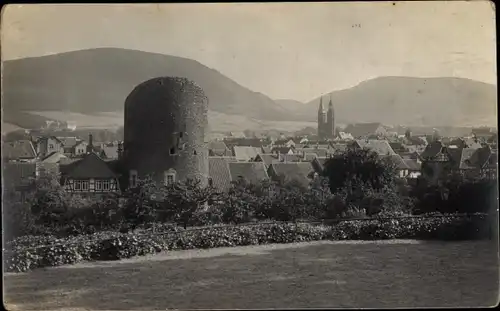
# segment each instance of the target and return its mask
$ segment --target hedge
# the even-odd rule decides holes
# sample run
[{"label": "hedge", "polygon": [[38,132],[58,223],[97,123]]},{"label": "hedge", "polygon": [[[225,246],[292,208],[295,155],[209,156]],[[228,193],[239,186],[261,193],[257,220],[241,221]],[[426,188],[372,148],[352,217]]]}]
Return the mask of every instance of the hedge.
[{"label": "hedge", "polygon": [[451,216],[432,218],[375,219],[363,220],[350,220],[328,225],[324,224],[298,223],[271,223],[235,226],[213,226],[194,230],[177,228],[166,226],[164,232],[159,233],[149,229],[138,232],[121,233],[117,232],[101,232],[96,234],[58,239],[52,236],[34,236],[17,239],[7,244],[5,269],[9,272],[22,272],[36,268],[76,263],[81,261],[116,260],[166,251],[265,244],[328,240],[371,240],[390,239],[459,240],[491,238],[490,222],[485,215],[470,217]]}]

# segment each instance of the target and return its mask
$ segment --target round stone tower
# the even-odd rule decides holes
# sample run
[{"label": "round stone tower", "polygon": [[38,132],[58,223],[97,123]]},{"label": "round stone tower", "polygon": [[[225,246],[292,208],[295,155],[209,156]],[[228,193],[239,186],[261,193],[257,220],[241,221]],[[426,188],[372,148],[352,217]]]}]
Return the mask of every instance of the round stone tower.
[{"label": "round stone tower", "polygon": [[175,77],[161,77],[149,80],[140,84],[130,93],[125,102],[124,138],[123,147],[123,163],[127,172],[129,185],[134,184],[138,178],[143,178],[149,176],[158,182],[167,183],[197,178],[201,180],[203,186],[208,184],[208,150],[205,141],[205,133],[208,123],[207,117],[208,105],[208,99],[200,87],[188,79]]}]

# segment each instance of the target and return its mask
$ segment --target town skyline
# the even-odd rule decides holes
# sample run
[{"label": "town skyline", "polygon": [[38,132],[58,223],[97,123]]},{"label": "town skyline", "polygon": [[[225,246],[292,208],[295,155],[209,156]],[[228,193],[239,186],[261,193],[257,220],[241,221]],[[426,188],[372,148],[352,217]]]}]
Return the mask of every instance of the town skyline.
[{"label": "town skyline", "polygon": [[[354,86],[363,81],[382,76],[445,77],[461,77],[496,85],[496,73],[494,12],[488,1],[480,2],[381,3],[208,4],[128,5],[12,5],[3,10],[2,59],[7,60],[40,56],[101,47],[113,47],[145,51],[193,59],[224,74],[250,89],[267,95],[274,99],[292,99],[305,102],[321,94]],[[158,31],[163,31],[167,39],[163,42],[158,39]],[[138,35],[154,31],[154,36]],[[42,20],[52,21],[42,25]],[[95,16],[89,23],[89,15]]]}]

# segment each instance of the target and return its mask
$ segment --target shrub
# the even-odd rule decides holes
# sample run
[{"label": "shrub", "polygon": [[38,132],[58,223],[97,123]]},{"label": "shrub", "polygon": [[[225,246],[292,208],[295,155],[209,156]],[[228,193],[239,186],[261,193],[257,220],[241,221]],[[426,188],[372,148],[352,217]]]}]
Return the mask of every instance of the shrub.
[{"label": "shrub", "polygon": [[[39,267],[69,264],[84,260],[115,260],[170,250],[222,247],[277,243],[286,243],[319,240],[366,240],[404,238],[451,240],[490,238],[489,221],[484,215],[466,218],[453,216],[430,218],[408,218],[396,220],[391,219],[348,220],[326,225],[283,223],[270,223],[247,226],[216,226],[193,230],[165,226],[166,231],[162,233],[146,230],[141,233],[133,232],[126,233],[102,232],[97,234],[59,239],[52,237],[23,237],[8,244],[6,271],[20,272]],[[36,245],[44,245],[40,247],[32,247]]]}]

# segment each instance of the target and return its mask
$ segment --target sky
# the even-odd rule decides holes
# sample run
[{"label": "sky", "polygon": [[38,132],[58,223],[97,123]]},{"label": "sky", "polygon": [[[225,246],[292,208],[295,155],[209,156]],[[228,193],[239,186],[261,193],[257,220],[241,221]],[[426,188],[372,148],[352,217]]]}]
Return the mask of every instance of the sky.
[{"label": "sky", "polygon": [[2,59],[6,60],[40,56],[76,50],[104,47],[125,48],[185,57],[196,60],[207,66],[215,69],[251,90],[263,93],[275,99],[290,99],[308,101],[324,93],[351,87],[365,80],[381,76],[460,77],[496,84],[496,44],[494,4],[484,1],[429,1],[425,2],[366,2],[294,3],[172,4],[60,5],[38,4],[8,5],[2,10],[1,37]]}]

